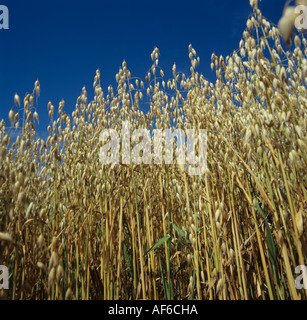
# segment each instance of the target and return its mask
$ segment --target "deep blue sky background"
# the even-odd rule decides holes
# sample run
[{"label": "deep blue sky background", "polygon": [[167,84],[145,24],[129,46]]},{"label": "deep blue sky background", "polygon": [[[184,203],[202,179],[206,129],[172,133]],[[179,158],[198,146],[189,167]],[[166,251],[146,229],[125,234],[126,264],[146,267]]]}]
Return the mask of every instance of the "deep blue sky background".
[{"label": "deep blue sky background", "polygon": [[[18,93],[22,102],[26,93],[32,92],[35,80],[39,79],[41,86],[41,95],[38,101],[37,109],[40,119],[39,132],[43,136],[49,121],[47,110],[47,104],[49,100],[54,104],[56,115],[59,102],[64,99],[66,103],[64,109],[69,115],[74,110],[75,104],[83,86],[88,90],[88,100],[92,101],[93,95],[92,85],[96,69],[100,69],[101,73],[102,87],[105,93],[109,84],[115,86],[115,76],[124,58],[133,76],[144,78],[152,63],[150,54],[156,45],[161,53],[159,63],[168,78],[171,77],[171,68],[175,61],[177,65],[177,70],[189,74],[190,62],[188,56],[188,46],[190,42],[200,57],[200,65],[197,70],[212,82],[215,78],[215,73],[210,70],[210,58],[212,53],[227,55],[237,48],[246,25],[246,21],[251,11],[249,0],[190,1],[174,0],[137,1],[133,0],[123,1],[107,1],[89,0],[85,1],[33,0],[0,0],[0,4],[5,5],[9,8],[10,20],[9,30],[0,30],[0,120],[4,118],[8,125],[8,113],[14,103],[14,93]],[[284,0],[263,0],[258,4],[264,16],[277,25],[284,5]]]}]

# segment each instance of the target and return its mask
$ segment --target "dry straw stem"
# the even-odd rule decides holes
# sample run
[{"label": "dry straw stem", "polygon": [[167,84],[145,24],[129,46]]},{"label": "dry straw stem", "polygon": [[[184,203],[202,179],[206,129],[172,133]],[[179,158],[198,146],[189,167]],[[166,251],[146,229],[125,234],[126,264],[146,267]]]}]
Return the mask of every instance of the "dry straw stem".
[{"label": "dry straw stem", "polygon": [[[167,80],[160,64],[160,53],[157,47],[151,54],[152,64],[144,80],[132,76],[124,60],[116,76],[117,88],[109,86],[106,93],[102,89],[99,69],[94,76],[94,99],[88,96],[86,88],[82,88],[72,115],[65,113],[65,102],[61,101],[57,109],[49,102],[47,108],[50,119],[47,139],[36,138],[40,110],[37,105],[41,85],[36,81],[32,92],[21,101],[17,93],[14,97],[15,107],[8,111],[8,126],[2,119],[0,128],[0,263],[8,266],[11,276],[7,299],[222,299],[281,299],[306,299],[306,291],[295,289],[295,267],[306,264],[307,252],[306,187],[307,135],[307,40],[300,34],[295,35],[292,47],[283,48],[282,44],[284,33],[264,18],[256,1],[250,1],[253,11],[248,20],[237,50],[225,57],[212,54],[211,66],[217,77],[212,83],[196,70],[200,60],[194,48],[189,45],[190,74],[177,73],[176,65],[171,66],[172,78]],[[99,160],[100,134],[104,128],[112,128],[121,134],[124,119],[130,121],[131,129],[207,129],[207,171],[201,176],[189,176],[186,166],[177,164],[176,157],[173,164],[124,164],[102,165]],[[180,150],[174,142],[175,155]],[[144,106],[150,110],[144,114]]]}]

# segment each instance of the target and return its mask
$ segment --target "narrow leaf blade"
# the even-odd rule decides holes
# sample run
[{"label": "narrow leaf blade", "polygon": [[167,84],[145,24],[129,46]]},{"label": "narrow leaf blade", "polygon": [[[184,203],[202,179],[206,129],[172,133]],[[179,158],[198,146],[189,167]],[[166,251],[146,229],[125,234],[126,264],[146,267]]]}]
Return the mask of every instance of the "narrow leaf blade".
[{"label": "narrow leaf blade", "polygon": [[145,254],[146,255],[152,251],[156,249],[171,237],[170,236],[169,234],[167,235],[162,238],[151,247]]}]

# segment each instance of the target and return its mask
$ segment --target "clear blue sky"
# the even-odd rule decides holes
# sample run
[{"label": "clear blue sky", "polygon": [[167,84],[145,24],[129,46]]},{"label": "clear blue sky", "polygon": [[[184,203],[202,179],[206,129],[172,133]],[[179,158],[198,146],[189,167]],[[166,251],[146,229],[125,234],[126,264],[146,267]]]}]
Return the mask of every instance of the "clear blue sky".
[{"label": "clear blue sky", "polygon": [[[123,1],[107,1],[89,0],[85,1],[33,0],[0,0],[0,4],[5,5],[9,8],[9,30],[0,30],[0,120],[4,118],[8,125],[8,113],[14,103],[14,93],[18,93],[22,102],[26,92],[32,92],[35,80],[39,79],[41,86],[41,96],[38,101],[37,109],[40,119],[39,132],[45,131],[49,121],[47,113],[47,104],[50,99],[55,107],[55,116],[59,101],[64,98],[66,104],[64,110],[70,115],[83,86],[88,90],[89,102],[93,97],[92,85],[96,69],[100,69],[103,90],[106,94],[108,85],[115,85],[115,76],[124,58],[133,76],[144,78],[152,63],[150,54],[156,45],[161,53],[159,63],[166,75],[170,78],[172,65],[176,62],[178,70],[189,74],[188,46],[190,42],[200,57],[200,65],[197,70],[212,82],[215,78],[215,73],[210,70],[210,58],[212,53],[227,55],[237,48],[246,24],[247,17],[252,12],[248,0],[191,1],[173,0],[137,1],[133,0]],[[284,0],[263,0],[258,4],[264,15],[276,25],[281,15],[284,4]]]}]

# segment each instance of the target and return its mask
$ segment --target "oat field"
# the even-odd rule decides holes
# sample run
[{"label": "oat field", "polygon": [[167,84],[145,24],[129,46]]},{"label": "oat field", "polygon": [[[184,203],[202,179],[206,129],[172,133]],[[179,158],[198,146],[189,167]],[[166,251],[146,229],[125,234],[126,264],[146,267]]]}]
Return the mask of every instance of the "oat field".
[{"label": "oat field", "polygon": [[[99,69],[94,78],[95,96],[90,100],[84,87],[71,116],[66,114],[63,100],[56,109],[49,101],[48,108],[50,120],[47,139],[36,138],[36,128],[41,110],[37,106],[41,84],[36,80],[32,93],[21,99],[16,93],[14,110],[7,110],[10,122],[0,121],[0,264],[9,267],[9,290],[0,290],[0,299],[75,300],[100,299],[109,300],[152,299],[275,300],[307,299],[307,290],[298,290],[295,285],[295,267],[307,264],[307,95],[307,42],[304,34],[290,32],[287,39],[293,45],[286,47],[279,28],[262,16],[256,1],[251,1],[252,8],[238,49],[227,57],[212,55],[211,67],[216,73],[216,81],[212,83],[196,70],[200,60],[193,46],[189,45],[190,74],[179,73],[172,65],[173,79],[166,79],[159,63],[159,49],[155,48],[151,55],[152,65],[144,79],[133,77],[125,60],[116,75],[117,89],[109,86],[107,92],[102,91]],[[130,121],[132,128],[207,129],[207,169],[204,175],[190,176],[186,167],[175,164],[124,164],[102,165],[99,160],[100,134],[103,129],[112,128],[121,132],[123,120]],[[145,103],[150,111],[142,111]]]}]

